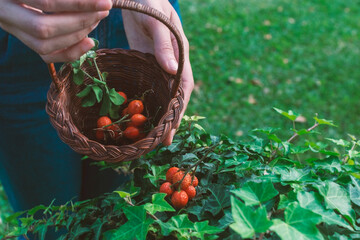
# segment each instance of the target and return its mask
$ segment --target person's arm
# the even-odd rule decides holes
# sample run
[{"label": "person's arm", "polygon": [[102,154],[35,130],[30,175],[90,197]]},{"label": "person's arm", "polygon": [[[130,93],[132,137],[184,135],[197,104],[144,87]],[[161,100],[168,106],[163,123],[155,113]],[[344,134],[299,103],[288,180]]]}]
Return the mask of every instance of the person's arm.
[{"label": "person's arm", "polygon": [[111,0],[0,0],[0,27],[11,34],[15,36],[26,45],[38,53],[43,58],[45,62],[62,62],[71,61],[77,59],[93,47],[94,43],[87,35],[96,27],[100,20],[107,16],[112,6]]},{"label": "person's arm", "polygon": [[[167,27],[157,20],[144,14],[123,10],[123,15],[125,30],[130,47],[137,50],[148,53],[153,53],[162,68],[166,71],[172,74],[176,73],[178,65],[178,49],[176,40]],[[167,0],[133,0],[142,4],[147,5],[160,11],[166,15],[174,23],[181,33],[183,39],[185,51],[185,60],[184,69],[182,73],[182,85],[184,92],[184,108],[179,118],[182,119],[190,98],[194,85],[194,81],[189,56],[189,44],[182,27],[178,14]],[[177,129],[173,129],[163,142],[166,145],[170,145]],[[180,122],[174,127],[179,128]]]}]

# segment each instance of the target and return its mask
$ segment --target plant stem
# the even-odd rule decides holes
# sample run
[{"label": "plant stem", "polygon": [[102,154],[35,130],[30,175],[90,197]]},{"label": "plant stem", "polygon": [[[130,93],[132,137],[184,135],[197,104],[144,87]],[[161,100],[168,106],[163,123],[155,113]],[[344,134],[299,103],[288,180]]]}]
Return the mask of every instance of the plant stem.
[{"label": "plant stem", "polygon": [[[134,206],[136,206],[130,201],[132,200],[128,197],[125,197],[124,199],[129,205]],[[147,211],[146,211],[148,215],[154,219],[155,220],[159,220],[156,216]]]},{"label": "plant stem", "polygon": [[210,147],[209,147],[204,156],[192,165],[188,167],[184,173],[184,175],[181,180],[180,180],[170,186],[172,187],[178,184],[179,184],[179,188],[186,175],[190,172],[191,169],[195,167],[195,170],[199,164],[207,157],[210,152],[212,152],[213,149],[219,145],[217,144],[214,145]]},{"label": "plant stem", "polygon": [[95,58],[93,59],[94,63],[96,69],[100,80],[104,82],[105,82],[105,81],[102,76],[100,71],[97,65]]},{"label": "plant stem", "polygon": [[[356,141],[353,141],[353,144],[350,150],[349,151],[349,152],[354,150],[356,145]],[[348,155],[343,159],[343,163],[346,163],[348,161],[349,155]]]},{"label": "plant stem", "polygon": [[[299,136],[299,134],[298,133],[294,133],[287,141],[289,143],[291,143],[295,138]],[[270,163],[273,159],[274,155],[275,155],[277,150],[282,150],[283,148],[283,146],[278,147],[280,148],[274,150],[271,154],[271,157],[269,161]],[[320,125],[317,121],[316,123],[305,131],[309,132],[313,130]]]}]

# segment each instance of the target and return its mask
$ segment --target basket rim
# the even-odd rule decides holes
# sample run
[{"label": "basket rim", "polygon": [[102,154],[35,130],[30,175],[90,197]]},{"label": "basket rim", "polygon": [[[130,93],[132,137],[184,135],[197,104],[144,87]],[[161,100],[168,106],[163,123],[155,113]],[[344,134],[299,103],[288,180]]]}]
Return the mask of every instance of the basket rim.
[{"label": "basket rim", "polygon": [[[53,125],[62,141],[69,145],[73,150],[81,154],[88,155],[92,160],[112,162],[129,161],[135,159],[152,150],[164,140],[167,135],[176,125],[180,119],[180,114],[183,108],[184,92],[181,83],[178,89],[176,96],[167,104],[167,109],[154,128],[149,132],[147,134],[145,138],[130,144],[118,145],[111,144],[107,145],[91,139],[82,133],[78,127],[74,124],[73,119],[69,112],[63,112],[58,110],[64,109],[59,102],[62,95],[66,94],[64,87],[61,92],[58,92],[56,85],[52,81],[47,96],[46,112],[49,114],[51,124]],[[105,48],[97,50],[100,56],[111,54],[124,54],[144,60],[156,65],[165,73],[170,76],[169,80],[170,84],[173,83],[173,77],[175,76],[167,73],[159,66],[154,55],[149,53],[145,53],[135,50],[116,48],[109,49]],[[71,129],[71,135],[74,140],[79,139],[81,143],[87,143],[88,147],[88,151],[83,151],[69,144],[69,139],[61,134],[61,130],[64,126]],[[98,154],[94,152],[95,149],[99,150],[100,149],[108,153],[109,158],[104,160],[104,155],[98,156]],[[149,145],[148,135],[157,137],[149,147],[142,146],[141,144]],[[158,139],[159,131],[158,127],[163,124],[167,125]],[[172,113],[174,116],[172,121],[166,121]],[[60,69],[59,74],[60,75],[64,74],[65,67]],[[129,155],[123,153],[127,150],[131,150]],[[128,155],[121,160],[119,160],[121,155]],[[73,79],[70,77],[66,76],[65,79]],[[54,102],[58,104],[50,104]]]}]

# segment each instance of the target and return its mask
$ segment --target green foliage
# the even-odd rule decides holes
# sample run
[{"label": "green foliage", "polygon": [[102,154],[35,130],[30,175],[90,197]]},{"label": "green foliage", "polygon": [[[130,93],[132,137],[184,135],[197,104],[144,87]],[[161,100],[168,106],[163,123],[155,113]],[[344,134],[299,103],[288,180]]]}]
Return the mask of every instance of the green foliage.
[{"label": "green foliage", "polygon": [[[249,141],[235,142],[225,136],[215,136],[208,133],[198,124],[199,118],[185,116],[172,145],[166,147],[160,146],[154,151],[130,163],[109,164],[102,162],[96,163],[105,168],[123,169],[125,164],[132,173],[132,180],[122,189],[100,197],[82,202],[70,203],[60,206],[38,206],[26,212],[14,215],[13,219],[20,217],[21,226],[13,229],[8,236],[16,236],[25,234],[29,231],[37,234],[41,240],[51,225],[68,231],[61,239],[205,239],[310,239],[350,239],[359,236],[360,207],[360,181],[356,176],[360,169],[358,157],[349,153],[355,151],[358,141],[356,137],[351,136],[349,141],[332,139],[328,141],[335,147],[344,149],[336,154],[329,145],[319,142],[299,141],[300,146],[295,146],[293,141],[298,132],[290,131],[292,135],[285,141],[273,136],[279,129],[265,128],[252,131],[258,135],[253,135]],[[182,209],[175,211],[165,193],[158,193],[160,185],[165,181],[167,169],[172,166],[194,171],[199,180],[196,196]],[[310,134],[317,127],[323,126],[317,121],[307,130]],[[37,220],[33,214],[43,211],[43,218]],[[307,148],[310,152],[295,150],[298,148]],[[293,112],[289,111],[285,114],[291,116]]]},{"label": "green foliage", "polygon": [[[97,56],[95,52],[99,43],[96,39],[93,39],[95,43],[95,47],[80,57],[80,59],[75,61],[71,62],[73,73],[73,82],[77,85],[84,85],[83,89],[78,93],[76,95],[77,97],[82,98],[82,107],[93,107],[97,103],[101,103],[99,115],[104,116],[109,114],[111,118],[116,119],[120,118],[119,113],[120,106],[125,100],[122,96],[118,94],[114,88],[110,89],[106,83],[106,79],[109,73],[105,72],[101,72],[97,65],[96,60]],[[86,61],[89,65],[95,67],[96,71],[98,74],[98,78],[91,76],[83,70],[82,66]],[[91,79],[93,83],[91,84],[84,84],[85,77]]]}]

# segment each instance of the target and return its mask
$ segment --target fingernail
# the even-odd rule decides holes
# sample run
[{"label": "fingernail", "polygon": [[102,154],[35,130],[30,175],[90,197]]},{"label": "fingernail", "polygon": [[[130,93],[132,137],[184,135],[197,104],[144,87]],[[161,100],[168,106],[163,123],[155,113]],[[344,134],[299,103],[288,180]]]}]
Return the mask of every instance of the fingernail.
[{"label": "fingernail", "polygon": [[112,6],[112,1],[110,0],[98,0],[96,6],[96,10],[102,11],[106,10],[110,10]]},{"label": "fingernail", "polygon": [[173,72],[177,71],[178,67],[178,65],[177,60],[176,62],[173,58],[171,61],[170,59],[169,66],[170,70],[175,71]]}]

